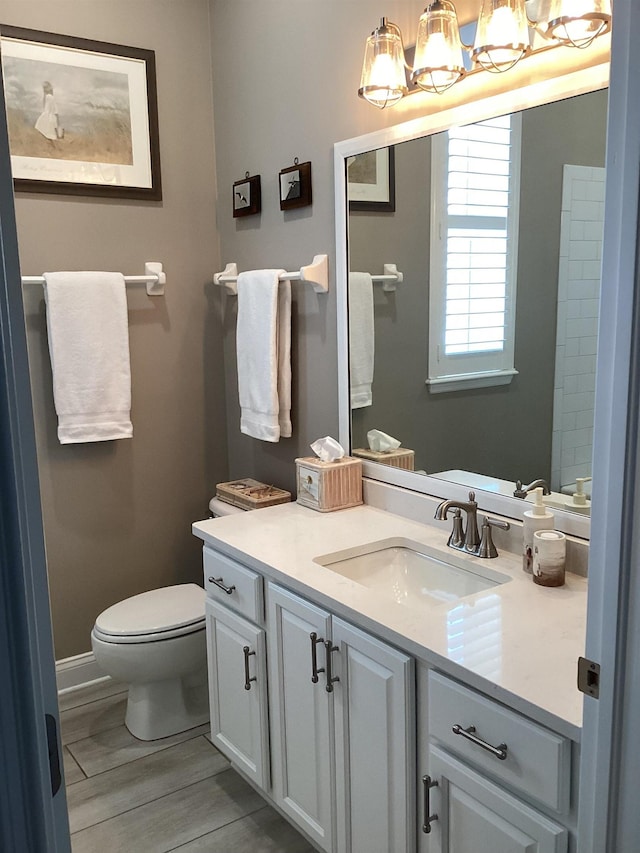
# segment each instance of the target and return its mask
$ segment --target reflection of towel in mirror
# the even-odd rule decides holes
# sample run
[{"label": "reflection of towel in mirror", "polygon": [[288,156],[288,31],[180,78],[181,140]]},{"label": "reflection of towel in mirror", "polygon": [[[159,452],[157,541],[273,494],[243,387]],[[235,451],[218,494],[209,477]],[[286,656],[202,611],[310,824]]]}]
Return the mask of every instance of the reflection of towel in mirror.
[{"label": "reflection of towel in mirror", "polygon": [[349,341],[350,363],[350,392],[352,409],[364,407],[372,405],[372,386],[374,367],[374,314],[372,277],[369,273],[351,272],[349,276]]},{"label": "reflection of towel in mirror", "polygon": [[126,292],[124,278],[120,273],[102,272],[58,272],[44,274],[48,337],[53,377],[54,404],[58,417],[58,437],[61,444],[103,441],[132,437],[133,430],[130,418],[131,398],[131,381]]},{"label": "reflection of towel in mirror", "polygon": [[290,415],[291,401],[291,375],[290,352],[291,330],[291,286],[289,280],[279,281],[279,276],[285,270],[260,270],[240,273],[238,277],[237,361],[239,400],[241,408],[241,432],[261,440],[272,442],[291,436],[292,431]]}]

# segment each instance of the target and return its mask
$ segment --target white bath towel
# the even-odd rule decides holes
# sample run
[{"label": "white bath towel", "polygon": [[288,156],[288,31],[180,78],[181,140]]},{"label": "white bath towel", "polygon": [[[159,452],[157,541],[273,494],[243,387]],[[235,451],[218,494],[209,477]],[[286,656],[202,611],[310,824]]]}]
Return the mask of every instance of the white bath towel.
[{"label": "white bath towel", "polygon": [[372,386],[374,371],[374,312],[372,276],[368,273],[353,272],[349,273],[349,340],[350,362],[350,387],[351,409],[360,408],[372,405]]},{"label": "white bath towel", "polygon": [[282,437],[290,437],[292,432],[290,415],[291,403],[291,286],[289,280],[279,281],[278,277],[285,270],[260,270],[240,273],[238,277],[237,362],[239,398],[241,410],[241,432],[263,441],[276,442]]},{"label": "white bath towel", "polygon": [[54,403],[58,418],[58,437],[61,444],[101,441],[132,437],[133,431],[130,415],[131,401],[131,382],[125,280],[120,273],[100,272],[57,272],[44,274],[49,347],[53,376]]}]

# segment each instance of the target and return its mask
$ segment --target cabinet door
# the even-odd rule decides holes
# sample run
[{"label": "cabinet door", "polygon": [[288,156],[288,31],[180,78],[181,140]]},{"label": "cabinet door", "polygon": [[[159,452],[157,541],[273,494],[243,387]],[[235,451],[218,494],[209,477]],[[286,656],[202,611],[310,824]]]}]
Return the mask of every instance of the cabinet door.
[{"label": "cabinet door", "polygon": [[[567,830],[552,821],[437,748],[432,746],[429,752],[430,778],[438,784],[429,790],[430,812],[437,815],[437,820],[432,821],[427,849],[436,853],[567,853]],[[424,813],[421,822],[426,820]]]},{"label": "cabinet door", "polygon": [[415,849],[415,712],[413,659],[339,619],[334,617],[332,621],[333,653],[332,668],[339,681],[334,684],[336,738],[337,848],[340,853],[409,853]]},{"label": "cabinet door", "polygon": [[[333,850],[333,756],[332,697],[325,689],[325,672],[320,673],[317,683],[312,683],[312,656],[310,635],[314,633],[323,640],[328,637],[330,621],[328,613],[273,584],[268,584],[268,614],[271,720],[273,751],[273,795],[279,807],[325,851]],[[319,642],[316,647],[317,668],[325,668],[325,647]]]},{"label": "cabinet door", "polygon": [[216,602],[207,599],[206,610],[210,708],[212,740],[221,751],[262,789],[269,788],[269,755],[266,659],[266,637],[264,631]]}]

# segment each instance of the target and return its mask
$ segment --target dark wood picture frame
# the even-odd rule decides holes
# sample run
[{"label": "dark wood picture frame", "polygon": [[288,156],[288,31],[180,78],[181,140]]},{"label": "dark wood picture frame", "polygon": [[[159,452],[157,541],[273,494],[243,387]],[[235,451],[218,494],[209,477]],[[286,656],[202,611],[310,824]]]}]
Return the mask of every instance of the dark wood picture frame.
[{"label": "dark wood picture frame", "polygon": [[246,172],[245,177],[233,183],[232,190],[233,195],[232,202],[233,217],[235,218],[253,215],[261,212],[261,179],[260,175],[251,176]]},{"label": "dark wood picture frame", "polygon": [[385,148],[355,156],[352,162],[363,161],[369,173],[366,180],[360,182],[352,181],[349,174],[353,163],[347,163],[347,187],[350,211],[381,212],[395,212],[395,154],[393,145]]},{"label": "dark wood picture frame", "polygon": [[[155,51],[0,24],[0,36],[15,191],[105,197],[157,201],[162,200],[155,58]],[[53,100],[58,82],[58,100]]]},{"label": "dark wood picture frame", "polygon": [[311,162],[298,163],[296,158],[293,166],[280,170],[279,176],[280,210],[288,210],[304,207],[312,204]]}]

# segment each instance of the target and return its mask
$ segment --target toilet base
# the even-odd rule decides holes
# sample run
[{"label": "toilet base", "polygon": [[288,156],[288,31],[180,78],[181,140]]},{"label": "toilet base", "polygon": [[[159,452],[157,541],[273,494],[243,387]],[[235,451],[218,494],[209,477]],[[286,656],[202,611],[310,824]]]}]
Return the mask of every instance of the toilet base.
[{"label": "toilet base", "polygon": [[164,738],[203,724],[209,721],[207,681],[197,674],[190,677],[176,678],[139,684],[130,684],[125,719],[125,724],[130,733],[139,740],[148,741]]}]

